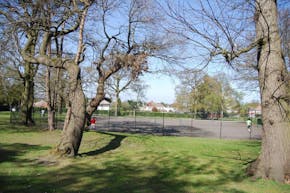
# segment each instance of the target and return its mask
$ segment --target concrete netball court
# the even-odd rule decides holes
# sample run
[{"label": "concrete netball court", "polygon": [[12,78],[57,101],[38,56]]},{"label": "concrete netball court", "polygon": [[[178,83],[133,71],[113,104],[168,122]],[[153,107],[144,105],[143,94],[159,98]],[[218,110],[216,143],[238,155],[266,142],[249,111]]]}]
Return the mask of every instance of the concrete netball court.
[{"label": "concrete netball court", "polygon": [[198,120],[182,118],[142,117],[115,117],[97,116],[97,130],[102,131],[111,131],[132,133],[149,134],[157,135],[174,136],[183,136],[198,137],[213,138],[236,139],[261,139],[261,125],[253,124],[251,136],[247,129],[245,122],[237,121],[206,120]]}]

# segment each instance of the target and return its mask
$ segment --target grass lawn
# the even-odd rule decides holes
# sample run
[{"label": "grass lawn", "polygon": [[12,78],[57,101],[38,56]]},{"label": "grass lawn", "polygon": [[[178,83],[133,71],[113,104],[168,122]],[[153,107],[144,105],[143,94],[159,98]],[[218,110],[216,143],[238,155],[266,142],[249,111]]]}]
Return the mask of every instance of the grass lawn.
[{"label": "grass lawn", "polygon": [[50,153],[59,140],[60,131],[49,132],[36,128],[26,128],[22,126],[8,124],[9,114],[0,114],[0,192],[10,192],[17,193],[30,192],[34,193],[55,192],[80,192],[87,193],[91,192],[118,193],[132,192],[141,193],[167,193],[226,192],[241,193],[245,192],[262,193],[273,193],[290,192],[290,186],[276,183],[272,181],[254,180],[245,176],[245,171],[248,162],[256,158],[260,149],[260,141],[223,140],[182,137],[164,137],[144,135],[135,135],[119,133],[108,133],[88,132],[84,133],[83,140],[78,157],[71,159],[53,157]]}]

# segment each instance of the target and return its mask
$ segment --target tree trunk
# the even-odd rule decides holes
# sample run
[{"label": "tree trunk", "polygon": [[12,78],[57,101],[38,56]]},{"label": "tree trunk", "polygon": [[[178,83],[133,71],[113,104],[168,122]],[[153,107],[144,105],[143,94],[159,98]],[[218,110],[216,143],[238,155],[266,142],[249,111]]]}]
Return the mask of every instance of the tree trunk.
[{"label": "tree trunk", "polygon": [[120,105],[121,101],[120,100],[120,95],[119,97],[120,93],[119,91],[116,91],[116,97],[115,95],[116,100],[115,105],[115,116],[117,117],[119,115],[120,111]]},{"label": "tree trunk", "polygon": [[105,79],[100,77],[98,81],[97,91],[96,96],[92,99],[87,107],[86,112],[87,125],[91,124],[90,123],[90,120],[92,115],[97,108],[101,102],[101,101],[105,99],[105,94],[104,89]]},{"label": "tree trunk", "polygon": [[69,76],[69,82],[68,80],[69,88],[68,105],[67,112],[63,129],[62,136],[61,140],[57,148],[57,152],[64,155],[72,157],[77,155],[81,142],[85,124],[86,114],[86,101],[84,93],[82,87],[81,75],[81,71],[79,66],[80,62],[84,59],[83,52],[84,52],[83,33],[87,11],[92,2],[86,0],[86,6],[82,13],[81,18],[79,29],[79,34],[78,49],[76,54],[74,60],[65,64],[65,68],[68,72]]},{"label": "tree trunk", "polygon": [[56,105],[58,114],[62,114],[63,112],[63,108],[65,105],[65,101],[66,101],[65,99],[69,97],[66,97],[65,91],[65,87],[66,81],[63,77],[63,71],[62,73],[61,69],[57,69],[57,82],[56,87],[57,85],[56,100]]},{"label": "tree trunk", "polygon": [[51,108],[48,107],[47,109],[48,111],[47,110],[48,114],[48,127],[49,131],[51,131],[55,130],[55,110]]},{"label": "tree trunk", "polygon": [[34,70],[32,64],[28,63],[26,63],[25,66],[25,73],[23,77],[24,85],[24,90],[22,94],[21,101],[21,108],[20,106],[21,112],[21,122],[25,124],[26,125],[34,125],[33,115],[33,111],[34,93]]},{"label": "tree trunk", "polygon": [[122,103],[120,98],[118,95],[117,104],[118,104],[117,109],[118,114],[119,116],[121,111],[120,108],[121,110],[121,105]]},{"label": "tree trunk", "polygon": [[259,81],[261,97],[263,126],[262,133],[262,148],[261,153],[255,164],[254,176],[275,180],[283,183],[285,177],[290,174],[290,126],[286,116],[289,112],[289,97],[287,100],[287,92],[286,88],[287,82],[287,72],[285,63],[282,57],[281,43],[277,23],[277,6],[275,0],[257,0],[256,28],[257,38],[263,40],[258,48],[258,55],[257,55],[259,75]]},{"label": "tree trunk", "polygon": [[[47,103],[48,121],[48,127],[49,131],[55,130],[55,105],[54,101],[55,99],[55,95],[54,93],[56,92],[55,89],[53,89],[50,83],[51,75],[51,68],[49,67],[47,67],[46,80],[46,91]],[[55,84],[54,86],[56,86]]]},{"label": "tree trunk", "polygon": [[69,156],[76,156],[78,152],[81,143],[83,132],[85,121],[85,97],[82,88],[80,75],[80,71],[79,66],[75,65],[68,69],[69,75],[69,99],[67,111],[61,140],[57,148],[57,152],[64,155]]},{"label": "tree trunk", "polygon": [[[55,130],[55,112],[56,102],[55,104],[56,98],[56,90],[55,88],[58,82],[56,81],[56,77],[53,85],[51,85],[51,73],[52,69],[51,67],[47,67],[46,80],[46,91],[47,103],[48,121],[48,127],[49,131]],[[47,52],[48,56],[51,56],[51,44],[50,42],[47,46]]]}]

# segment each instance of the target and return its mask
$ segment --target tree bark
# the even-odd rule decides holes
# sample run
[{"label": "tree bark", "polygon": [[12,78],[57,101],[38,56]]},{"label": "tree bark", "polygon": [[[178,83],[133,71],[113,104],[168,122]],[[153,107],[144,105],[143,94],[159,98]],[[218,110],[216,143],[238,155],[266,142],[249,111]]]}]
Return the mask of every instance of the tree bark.
[{"label": "tree bark", "polygon": [[35,123],[33,119],[33,112],[34,92],[34,75],[35,70],[33,66],[33,64],[27,62],[24,67],[25,70],[23,78],[24,85],[24,89],[22,93],[21,102],[21,108],[20,106],[21,111],[20,116],[21,122],[25,124],[26,125],[34,125]]},{"label": "tree bark", "polygon": [[120,106],[121,102],[120,99],[120,92],[118,91],[116,91],[116,97],[115,95],[116,100],[115,107],[115,116],[117,117],[119,115],[120,111]]},{"label": "tree bark", "polygon": [[[55,91],[52,87],[50,83],[51,75],[51,68],[49,67],[47,67],[46,80],[46,93],[47,101],[46,99],[47,104],[48,122],[48,127],[49,131],[55,130],[55,101],[54,103],[55,97]],[[54,86],[56,86],[55,84]]]},{"label": "tree bark", "polygon": [[289,112],[289,98],[287,98],[287,78],[288,74],[285,63],[282,57],[281,43],[277,23],[277,5],[275,0],[256,0],[256,32],[257,38],[263,40],[257,48],[258,52],[257,59],[258,63],[260,91],[261,95],[263,128],[262,129],[262,148],[260,156],[254,164],[255,167],[254,176],[283,182],[286,176],[290,174],[290,127],[287,115]]},{"label": "tree bark", "polygon": [[84,59],[84,54],[83,56],[84,51],[83,34],[87,12],[89,7],[93,3],[88,1],[84,1],[86,5],[82,12],[80,19],[79,32],[78,47],[77,52],[73,61],[68,62],[64,64],[64,68],[68,71],[69,77],[69,82],[68,80],[69,88],[69,92],[67,112],[63,129],[61,140],[57,148],[57,152],[64,155],[71,157],[76,156],[78,152],[82,139],[86,116],[86,102],[84,93],[82,87],[81,75],[81,71],[79,65]]},{"label": "tree bark", "polygon": [[48,111],[48,130],[51,131],[55,130],[55,110],[50,107],[49,108],[49,104],[47,109]]},{"label": "tree bark", "polygon": [[80,70],[79,66],[75,65],[75,64],[68,68],[69,76],[69,89],[70,87],[68,106],[63,130],[61,140],[57,148],[57,152],[64,155],[71,157],[77,155],[81,142],[82,138],[85,121],[85,106],[86,106],[84,93],[83,92],[81,83]]},{"label": "tree bark", "polygon": [[101,101],[105,99],[105,92],[104,88],[105,82],[105,78],[101,77],[100,77],[98,81],[97,91],[96,95],[90,102],[86,109],[86,113],[87,125],[91,124],[90,123],[90,120],[92,115],[101,102]]}]

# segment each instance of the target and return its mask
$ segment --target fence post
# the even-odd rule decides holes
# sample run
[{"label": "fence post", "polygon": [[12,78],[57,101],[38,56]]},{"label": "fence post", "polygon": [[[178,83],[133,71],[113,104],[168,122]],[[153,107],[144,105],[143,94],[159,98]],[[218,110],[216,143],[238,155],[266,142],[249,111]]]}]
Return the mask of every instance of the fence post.
[{"label": "fence post", "polygon": [[165,123],[164,116],[164,112],[162,113],[163,121],[162,133],[164,136]]},{"label": "fence post", "polygon": [[222,138],[222,134],[223,120],[223,110],[221,113],[220,129],[219,139],[220,138],[221,139]]},{"label": "fence post", "polygon": [[193,118],[194,114],[192,114],[191,119],[191,129],[193,126]]},{"label": "fence post", "polygon": [[109,107],[108,114],[108,130],[110,130],[110,109]]},{"label": "fence post", "polygon": [[191,122],[191,135],[193,135],[193,123],[194,113],[192,113]]},{"label": "fence post", "polygon": [[134,129],[136,129],[136,109],[134,109]]},{"label": "fence post", "polygon": [[12,122],[12,115],[13,111],[11,109],[10,111],[10,125]]}]

